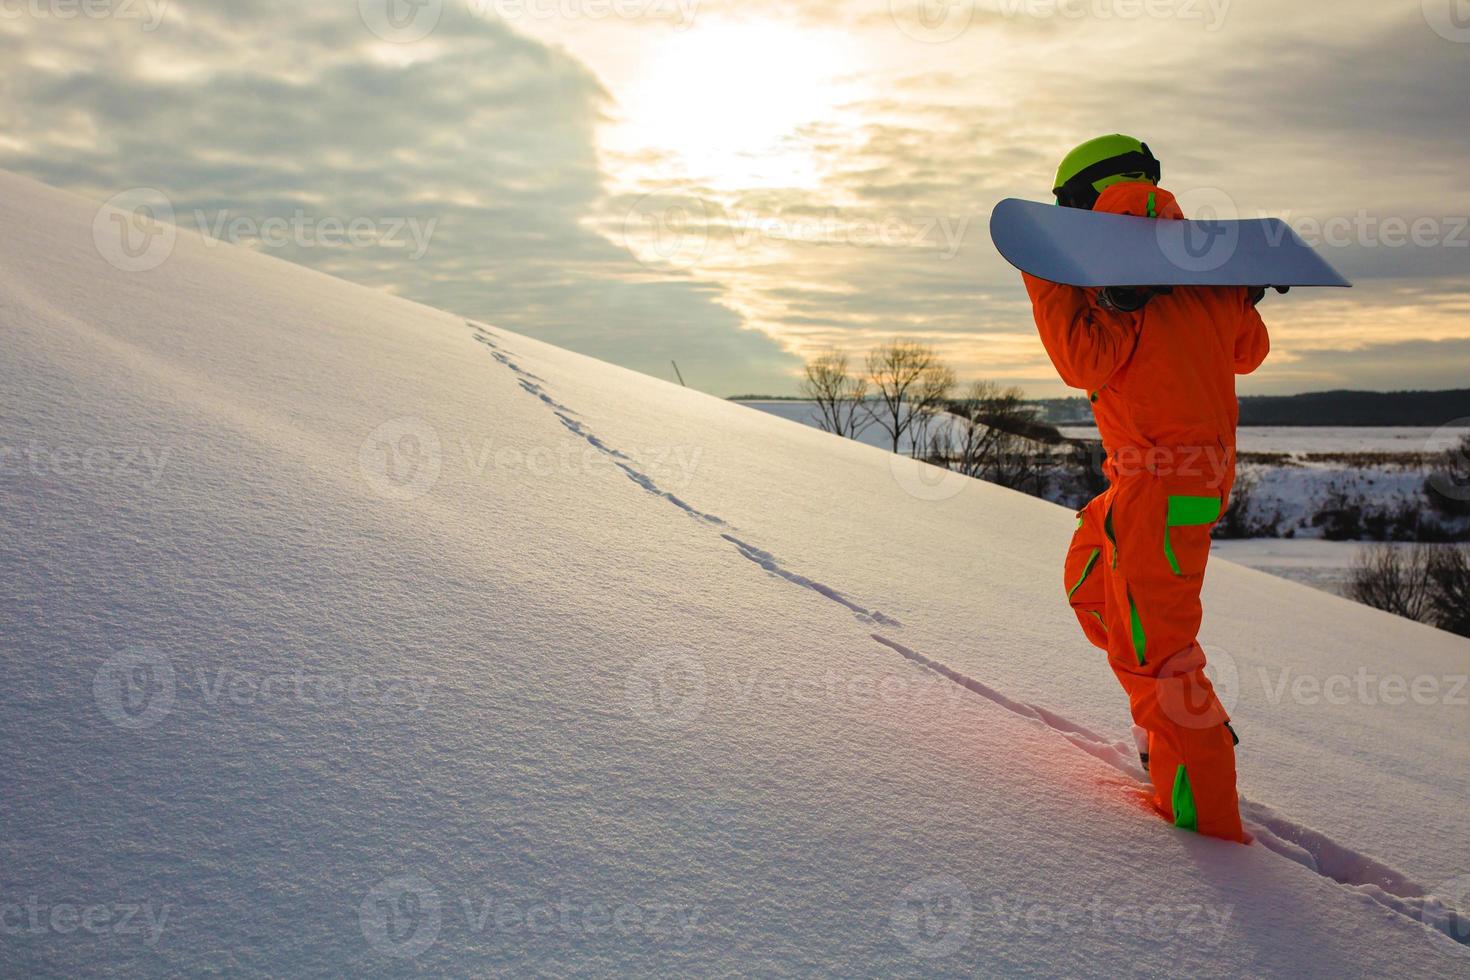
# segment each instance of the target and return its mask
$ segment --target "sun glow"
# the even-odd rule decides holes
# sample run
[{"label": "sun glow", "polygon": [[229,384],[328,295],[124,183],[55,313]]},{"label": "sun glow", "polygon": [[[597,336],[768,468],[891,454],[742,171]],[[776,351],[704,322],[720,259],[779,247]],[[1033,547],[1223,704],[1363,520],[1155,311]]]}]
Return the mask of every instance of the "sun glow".
[{"label": "sun glow", "polygon": [[828,123],[841,114],[840,106],[856,93],[852,48],[843,34],[802,28],[776,21],[703,21],[687,31],[670,31],[650,47],[646,58],[618,94],[615,121],[603,138],[606,150],[629,157],[656,155],[678,169],[678,176],[722,187],[809,186],[818,180],[820,164],[808,141],[800,138],[802,128],[817,121]]}]

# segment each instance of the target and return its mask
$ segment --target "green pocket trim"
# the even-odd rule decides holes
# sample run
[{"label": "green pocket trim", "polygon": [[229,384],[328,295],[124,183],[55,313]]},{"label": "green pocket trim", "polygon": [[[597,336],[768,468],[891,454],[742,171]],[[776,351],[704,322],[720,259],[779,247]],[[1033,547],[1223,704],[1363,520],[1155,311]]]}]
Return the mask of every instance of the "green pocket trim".
[{"label": "green pocket trim", "polygon": [[1218,519],[1222,500],[1217,496],[1203,496],[1171,495],[1168,499],[1168,510],[1167,525],[1171,527],[1180,526],[1194,526],[1213,523]]},{"label": "green pocket trim", "polygon": [[1069,600],[1078,591],[1087,579],[1101,554],[1101,548],[1093,548],[1087,560],[1079,578],[1069,591],[1068,596]]},{"label": "green pocket trim", "polygon": [[1104,529],[1106,536],[1113,547],[1112,559],[1111,563],[1112,567],[1116,568],[1118,563],[1118,549],[1113,527],[1113,515],[1112,506],[1110,505],[1105,515],[1104,524]]},{"label": "green pocket trim", "polygon": [[1221,507],[1221,498],[1217,496],[1208,496],[1170,495],[1168,499],[1164,549],[1165,555],[1175,576],[1183,574],[1172,545],[1169,528],[1210,525],[1219,519]]},{"label": "green pocket trim", "polygon": [[1129,590],[1128,595],[1130,614],[1130,624],[1132,640],[1139,666],[1145,665],[1146,638],[1140,615]]},{"label": "green pocket trim", "polygon": [[1197,812],[1187,771],[1183,764],[1177,768],[1172,797],[1172,804],[1175,826],[1182,829],[1197,831]]}]

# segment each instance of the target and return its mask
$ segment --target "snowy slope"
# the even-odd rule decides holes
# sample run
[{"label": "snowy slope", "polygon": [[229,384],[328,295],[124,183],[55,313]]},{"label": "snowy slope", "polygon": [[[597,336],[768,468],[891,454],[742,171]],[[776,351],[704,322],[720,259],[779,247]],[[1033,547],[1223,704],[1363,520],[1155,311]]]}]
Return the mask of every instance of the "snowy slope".
[{"label": "snowy slope", "polygon": [[[1072,523],[1061,508],[920,467],[889,454],[261,256],[181,235],[157,269],[127,273],[98,254],[91,203],[0,174],[0,569],[0,927],[0,975],[238,971],[276,975],[577,973],[1464,976],[1470,950],[1419,920],[1465,932],[1426,891],[1453,900],[1470,885],[1470,709],[1450,687],[1470,669],[1470,642],[1222,562],[1212,572],[1206,633],[1242,735],[1242,782],[1258,846],[1237,847],[1170,830],[1139,804],[1122,696],[1061,602],[1058,563]],[[1312,702],[1295,678],[1325,682],[1358,669],[1443,685],[1433,703]]]}]

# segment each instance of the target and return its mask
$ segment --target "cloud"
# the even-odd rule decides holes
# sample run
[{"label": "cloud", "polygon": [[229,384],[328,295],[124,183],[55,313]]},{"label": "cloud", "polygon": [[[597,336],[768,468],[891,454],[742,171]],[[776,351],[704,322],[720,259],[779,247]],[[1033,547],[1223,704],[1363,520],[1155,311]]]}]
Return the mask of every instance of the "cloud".
[{"label": "cloud", "polygon": [[[583,225],[604,194],[594,137],[609,95],[585,65],[461,4],[443,4],[431,33],[414,43],[391,43],[374,34],[354,3],[310,4],[261,0],[172,0],[154,30],[138,19],[31,16],[1,20],[0,166],[101,198],[131,187],[156,187],[169,197],[178,221],[341,276],[667,377],[670,358],[717,390],[782,387],[794,362],[770,337],[745,329],[719,301],[719,289],[688,277],[657,281],[624,249]],[[342,245],[339,227],[363,229],[358,246]]]},{"label": "cloud", "polygon": [[[1459,389],[1468,386],[1465,364],[1470,364],[1470,338],[1440,341],[1414,340],[1371,345],[1351,350],[1326,347],[1302,347],[1288,361],[1267,362],[1258,375],[1242,381],[1242,392],[1249,394],[1282,394],[1309,390],[1352,389]],[[1403,380],[1385,385],[1384,378]]]},{"label": "cloud", "polygon": [[[171,0],[155,31],[136,21],[0,18],[0,165],[100,197],[133,185],[163,188],[182,217],[230,228],[234,218],[403,220],[426,234],[421,258],[414,240],[346,248],[290,239],[272,253],[666,377],[675,358],[693,385],[718,392],[790,392],[798,354],[839,343],[855,349],[899,333],[931,339],[965,375],[1026,379],[1038,395],[1059,391],[1036,340],[1020,279],[988,242],[989,208],[1003,196],[1046,197],[1058,158],[1079,140],[1106,130],[1137,131],[1164,158],[1165,184],[1178,192],[1219,187],[1244,215],[1284,215],[1359,284],[1350,294],[1297,293],[1270,306],[1279,383],[1315,384],[1311,357],[1372,387],[1425,387],[1441,366],[1413,356],[1383,358],[1375,381],[1365,349],[1470,336],[1465,297],[1470,284],[1470,196],[1462,175],[1470,139],[1470,58],[1431,29],[1418,5],[1364,0],[1163,4],[1164,16],[1118,16],[1125,4],[992,1],[949,5],[968,17],[915,37],[909,0],[867,0],[703,0],[692,24],[522,21],[537,41],[457,0],[427,4],[439,17],[416,43],[391,43],[372,33],[354,2],[315,4],[265,0]],[[848,50],[832,106],[767,146],[736,146],[735,162],[797,160],[807,173],[788,185],[734,186],[690,165],[675,146],[599,146],[648,52],[674,51],[680,38],[750,22],[785,25],[819,62]],[[722,72],[691,80],[691,92],[742,85]],[[680,133],[679,120],[662,119],[659,132]],[[748,71],[769,68],[751,51]],[[1183,15],[1218,9],[1213,21]]]}]

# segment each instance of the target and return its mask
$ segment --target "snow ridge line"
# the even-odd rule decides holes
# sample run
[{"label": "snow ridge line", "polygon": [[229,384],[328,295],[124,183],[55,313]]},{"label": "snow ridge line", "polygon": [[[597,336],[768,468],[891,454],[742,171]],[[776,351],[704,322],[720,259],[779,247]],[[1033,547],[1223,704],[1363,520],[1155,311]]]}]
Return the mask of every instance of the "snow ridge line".
[{"label": "snow ridge line", "polygon": [[[578,413],[556,401],[540,386],[545,383],[513,361],[509,352],[500,346],[486,328],[471,321],[465,321],[475,332],[475,339],[489,348],[494,359],[517,375],[517,381],[521,389],[552,408],[553,413],[565,428],[611,459],[628,479],[647,492],[677,507],[696,520],[703,523],[733,530],[733,526],[718,516],[700,511],[674,494],[661,488],[649,477],[632,466],[632,458],[601,440],[575,417]],[[901,629],[903,624],[896,619],[857,604],[835,589],[788,570],[771,554],[723,532],[721,537],[735,546],[741,555],[781,579],[812,591],[847,608],[862,622]]]},{"label": "snow ridge line", "polygon": [[[1443,935],[1454,942],[1470,947],[1470,917],[1395,869],[1335,841],[1324,834],[1279,815],[1271,807],[1240,796],[1242,815],[1250,832],[1263,847],[1359,895]],[[1135,750],[1130,742],[1109,743],[1105,738],[1044,708],[1016,701],[977,680],[875,632],[869,636],[879,644],[985,698],[1008,711],[1053,729],[1078,747],[1138,781],[1141,789],[1146,787],[1148,776],[1134,762]]]}]

